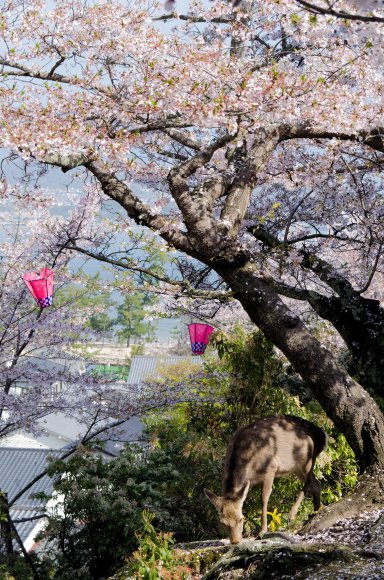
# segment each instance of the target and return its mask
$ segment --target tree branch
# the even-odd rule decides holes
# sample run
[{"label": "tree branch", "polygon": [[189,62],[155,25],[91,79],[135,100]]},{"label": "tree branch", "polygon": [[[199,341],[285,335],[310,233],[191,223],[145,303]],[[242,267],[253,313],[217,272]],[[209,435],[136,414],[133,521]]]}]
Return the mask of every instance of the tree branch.
[{"label": "tree branch", "polygon": [[84,153],[64,154],[58,153],[52,153],[46,152],[41,162],[60,167],[63,171],[65,173],[77,167],[84,165],[92,160],[92,154],[85,155]]},{"label": "tree branch", "polygon": [[[302,256],[302,260],[301,264],[303,268],[311,270],[337,294],[341,297],[349,296],[352,294],[357,294],[351,283],[343,276],[335,270],[331,264],[315,255],[303,248],[296,251]],[[269,232],[266,231],[261,225],[256,228],[250,228],[250,232],[259,240],[269,247],[274,248],[282,247],[283,243],[275,236]]]},{"label": "tree branch", "polygon": [[[185,123],[175,120],[173,116],[169,116],[161,121],[149,123],[144,123],[140,125],[134,126],[130,128],[124,128],[130,133],[148,133],[154,131],[161,131],[170,135],[176,140],[178,140],[178,135],[180,138],[180,143],[184,144],[182,140],[184,137],[187,138],[187,134],[176,130],[179,129],[184,129],[190,127],[190,123]],[[190,138],[190,144],[185,145],[193,149],[194,148],[193,143],[197,144],[197,148],[200,149],[200,144]]]},{"label": "tree branch", "polygon": [[195,288],[185,280],[177,280],[166,276],[162,276],[150,270],[141,267],[128,264],[126,259],[118,260],[97,252],[93,252],[80,247],[75,244],[67,244],[62,247],[71,250],[76,251],[99,261],[110,264],[125,270],[136,272],[149,276],[158,281],[180,288],[180,292],[175,295],[176,298],[185,297],[202,298],[206,299],[219,300],[223,302],[227,302],[233,299],[233,293],[224,291],[202,290]]},{"label": "tree branch", "polygon": [[384,23],[384,18],[382,17],[372,15],[352,14],[348,12],[342,11],[337,11],[332,8],[328,8],[324,7],[311,3],[306,0],[294,0],[299,4],[305,8],[309,11],[316,14],[323,15],[330,15],[346,20],[351,20],[365,22],[371,22]]},{"label": "tree branch", "polygon": [[345,242],[349,242],[360,243],[364,244],[365,242],[356,239],[352,239],[346,236],[345,237],[341,236],[336,233],[325,233],[317,232],[319,233],[310,234],[299,236],[295,238],[291,238],[287,240],[285,245],[287,246],[296,244],[296,243],[308,241],[314,239],[330,239],[330,238]]},{"label": "tree branch", "polygon": [[232,238],[236,237],[240,226],[243,220],[249,204],[250,197],[257,181],[258,174],[268,161],[272,152],[281,139],[279,128],[273,127],[267,127],[260,130],[249,152],[245,154],[243,163],[229,190],[224,206],[221,213],[221,220],[228,231],[228,235]]},{"label": "tree branch", "polygon": [[[75,452],[79,445],[84,445],[90,442],[91,440],[107,430],[112,429],[119,426],[128,420],[127,418],[116,421],[108,425],[105,425],[102,427],[82,438],[81,440],[74,443],[72,445],[67,451],[55,459],[62,461],[71,456]],[[30,489],[31,489],[36,482],[40,481],[43,477],[47,475],[49,471],[49,467],[36,476],[17,493],[9,502],[9,507],[13,506],[17,501],[19,499]],[[134,413],[131,417],[135,416]]]},{"label": "tree branch", "polygon": [[268,274],[261,272],[260,277],[263,281],[274,289],[280,295],[296,300],[303,301],[307,301],[311,303],[315,300],[321,300],[325,298],[322,295],[314,291],[301,288],[296,288],[282,282],[276,281],[273,277]]},{"label": "tree branch", "polygon": [[171,228],[167,219],[163,216],[154,214],[149,206],[141,201],[124,182],[118,179],[112,174],[105,171],[95,162],[85,163],[85,167],[96,177],[100,184],[104,193],[109,197],[121,205],[127,212],[128,216],[132,219],[139,225],[145,226],[157,232],[165,240],[171,245],[187,253],[193,253],[193,249],[190,244],[185,234],[179,231],[175,227]]},{"label": "tree branch", "polygon": [[216,151],[221,148],[234,139],[234,135],[226,133],[223,136],[219,137],[209,145],[203,149],[199,147],[199,153],[189,159],[183,163],[171,170],[169,177],[170,184],[175,180],[181,179],[185,180],[197,171],[202,166],[208,162]]},{"label": "tree branch", "polygon": [[15,71],[6,71],[6,75],[18,76],[22,76],[44,80],[48,80],[58,82],[65,84],[81,84],[78,82],[76,83],[76,79],[54,72],[58,65],[57,63],[49,72],[38,70],[34,70],[31,68],[11,60],[7,59],[0,58],[0,65],[3,66],[9,67],[13,69],[18,69]]},{"label": "tree branch", "polygon": [[197,151],[201,151],[202,146],[201,142],[194,139],[192,137],[188,132],[183,132],[179,130],[172,128],[162,128],[162,131],[175,140],[186,147]]},{"label": "tree branch", "polygon": [[18,532],[12,518],[9,518],[13,534],[14,534],[16,540],[19,545],[25,559],[32,571],[34,580],[40,580],[40,576],[38,573],[36,565],[30,554],[26,550]]},{"label": "tree branch", "polygon": [[[224,146],[232,140],[234,136],[227,133],[218,138],[208,146],[201,150],[195,155],[171,170],[168,175],[168,181],[172,195],[182,214],[190,234],[193,231],[200,230],[198,235],[202,235],[204,231],[213,230],[212,216],[203,203],[201,203],[201,193],[203,190],[198,187],[194,190],[195,194],[200,192],[200,195],[195,196],[191,194],[188,178],[194,174],[198,169],[208,163],[216,151]],[[210,194],[208,194],[210,200]]]},{"label": "tree branch", "polygon": [[280,133],[281,135],[280,142],[287,140],[299,138],[318,139],[336,139],[342,141],[347,141],[356,142],[362,145],[367,145],[373,149],[383,153],[384,151],[384,127],[379,127],[369,130],[362,130],[355,133],[347,133],[336,131],[327,131],[320,128],[313,127],[307,123],[300,124],[282,127]]},{"label": "tree branch", "polygon": [[55,72],[58,67],[65,61],[65,57],[61,56],[59,60],[56,62],[48,73],[48,76],[51,77]]},{"label": "tree branch", "polygon": [[197,23],[221,23],[225,24],[233,21],[235,17],[234,15],[217,17],[210,18],[210,19],[202,17],[203,16],[198,16],[179,14],[176,12],[171,12],[157,17],[153,17],[151,21],[165,21],[173,19],[192,22]]},{"label": "tree branch", "polygon": [[177,286],[182,285],[182,282],[168,277],[159,275],[151,270],[127,263],[127,259],[116,259],[101,253],[92,251],[81,247],[74,243],[73,243],[63,245],[63,247],[69,250],[75,251],[99,261],[121,268],[121,269],[135,272],[149,276],[158,281]]},{"label": "tree branch", "polygon": [[373,279],[375,273],[377,269],[378,263],[382,254],[383,243],[380,243],[379,246],[370,274],[368,277],[367,281],[364,286],[360,289],[356,291],[358,294],[362,294],[368,290],[371,283]]}]

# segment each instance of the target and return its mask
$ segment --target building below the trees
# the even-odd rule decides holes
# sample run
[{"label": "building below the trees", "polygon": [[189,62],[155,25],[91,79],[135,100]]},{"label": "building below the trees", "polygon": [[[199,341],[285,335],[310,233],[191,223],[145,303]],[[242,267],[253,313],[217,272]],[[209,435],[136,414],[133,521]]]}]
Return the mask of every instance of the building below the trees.
[{"label": "building below the trees", "polygon": [[[48,465],[47,460],[58,455],[53,449],[20,448],[0,447],[0,489],[7,494],[8,503],[12,503],[15,497],[37,476],[46,470]],[[10,508],[10,516],[27,552],[33,550],[35,545],[35,536],[44,527],[47,504],[43,501],[32,496],[38,493],[52,494],[53,483],[49,475],[45,475],[25,491]],[[20,550],[19,546],[14,540],[14,549]]]},{"label": "building below the trees", "polygon": [[190,366],[192,371],[195,366],[196,370],[202,365],[203,359],[199,356],[185,355],[187,356],[172,355],[154,356],[142,355],[142,356],[133,356],[130,370],[126,384],[127,386],[132,385],[139,385],[148,381],[159,379],[173,368],[179,365],[186,368]]}]

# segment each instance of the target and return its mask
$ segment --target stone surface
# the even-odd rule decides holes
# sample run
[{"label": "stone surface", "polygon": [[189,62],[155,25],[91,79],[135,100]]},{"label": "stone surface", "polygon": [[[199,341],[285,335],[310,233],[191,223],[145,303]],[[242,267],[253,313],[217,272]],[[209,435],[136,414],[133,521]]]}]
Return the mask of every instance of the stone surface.
[{"label": "stone surface", "polygon": [[[363,513],[353,518],[340,520],[328,529],[320,532],[303,535],[278,532],[265,534],[260,538],[246,538],[239,545],[231,546],[227,540],[217,540],[180,544],[176,547],[178,560],[180,556],[196,570],[189,580],[358,580],[384,580],[384,509]],[[113,576],[114,580],[130,580],[121,570],[119,575]]]},{"label": "stone surface", "polygon": [[287,580],[304,580],[313,577],[317,580],[354,579],[378,580],[384,578],[384,510],[373,512],[367,512],[351,519],[339,521],[329,529],[316,534],[294,535],[279,532],[264,535],[261,539],[247,539],[235,546],[229,546],[225,554],[203,575],[202,580],[227,580],[231,579],[258,580],[270,579]]}]

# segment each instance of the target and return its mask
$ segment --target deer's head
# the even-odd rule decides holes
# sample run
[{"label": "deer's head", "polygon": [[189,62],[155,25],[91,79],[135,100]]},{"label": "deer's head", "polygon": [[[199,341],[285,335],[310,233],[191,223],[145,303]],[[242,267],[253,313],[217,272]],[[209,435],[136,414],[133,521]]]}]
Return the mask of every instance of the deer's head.
[{"label": "deer's head", "polygon": [[219,514],[219,518],[222,525],[224,525],[229,532],[230,540],[231,544],[236,544],[240,542],[242,538],[244,519],[242,512],[242,507],[249,489],[250,482],[248,480],[238,492],[234,498],[227,498],[218,496],[204,488],[204,492],[207,497],[213,504],[216,508]]}]

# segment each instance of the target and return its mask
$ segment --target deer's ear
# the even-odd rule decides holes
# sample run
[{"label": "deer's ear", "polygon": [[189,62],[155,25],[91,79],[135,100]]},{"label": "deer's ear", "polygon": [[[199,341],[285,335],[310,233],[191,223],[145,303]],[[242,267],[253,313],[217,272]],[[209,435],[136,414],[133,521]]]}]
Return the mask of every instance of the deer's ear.
[{"label": "deer's ear", "polygon": [[204,492],[206,496],[217,509],[219,509],[222,507],[223,499],[222,497],[218,496],[215,495],[215,494],[204,488]]},{"label": "deer's ear", "polygon": [[250,485],[250,481],[248,480],[247,480],[237,494],[237,499],[242,501],[243,502],[244,502],[248,493]]}]

